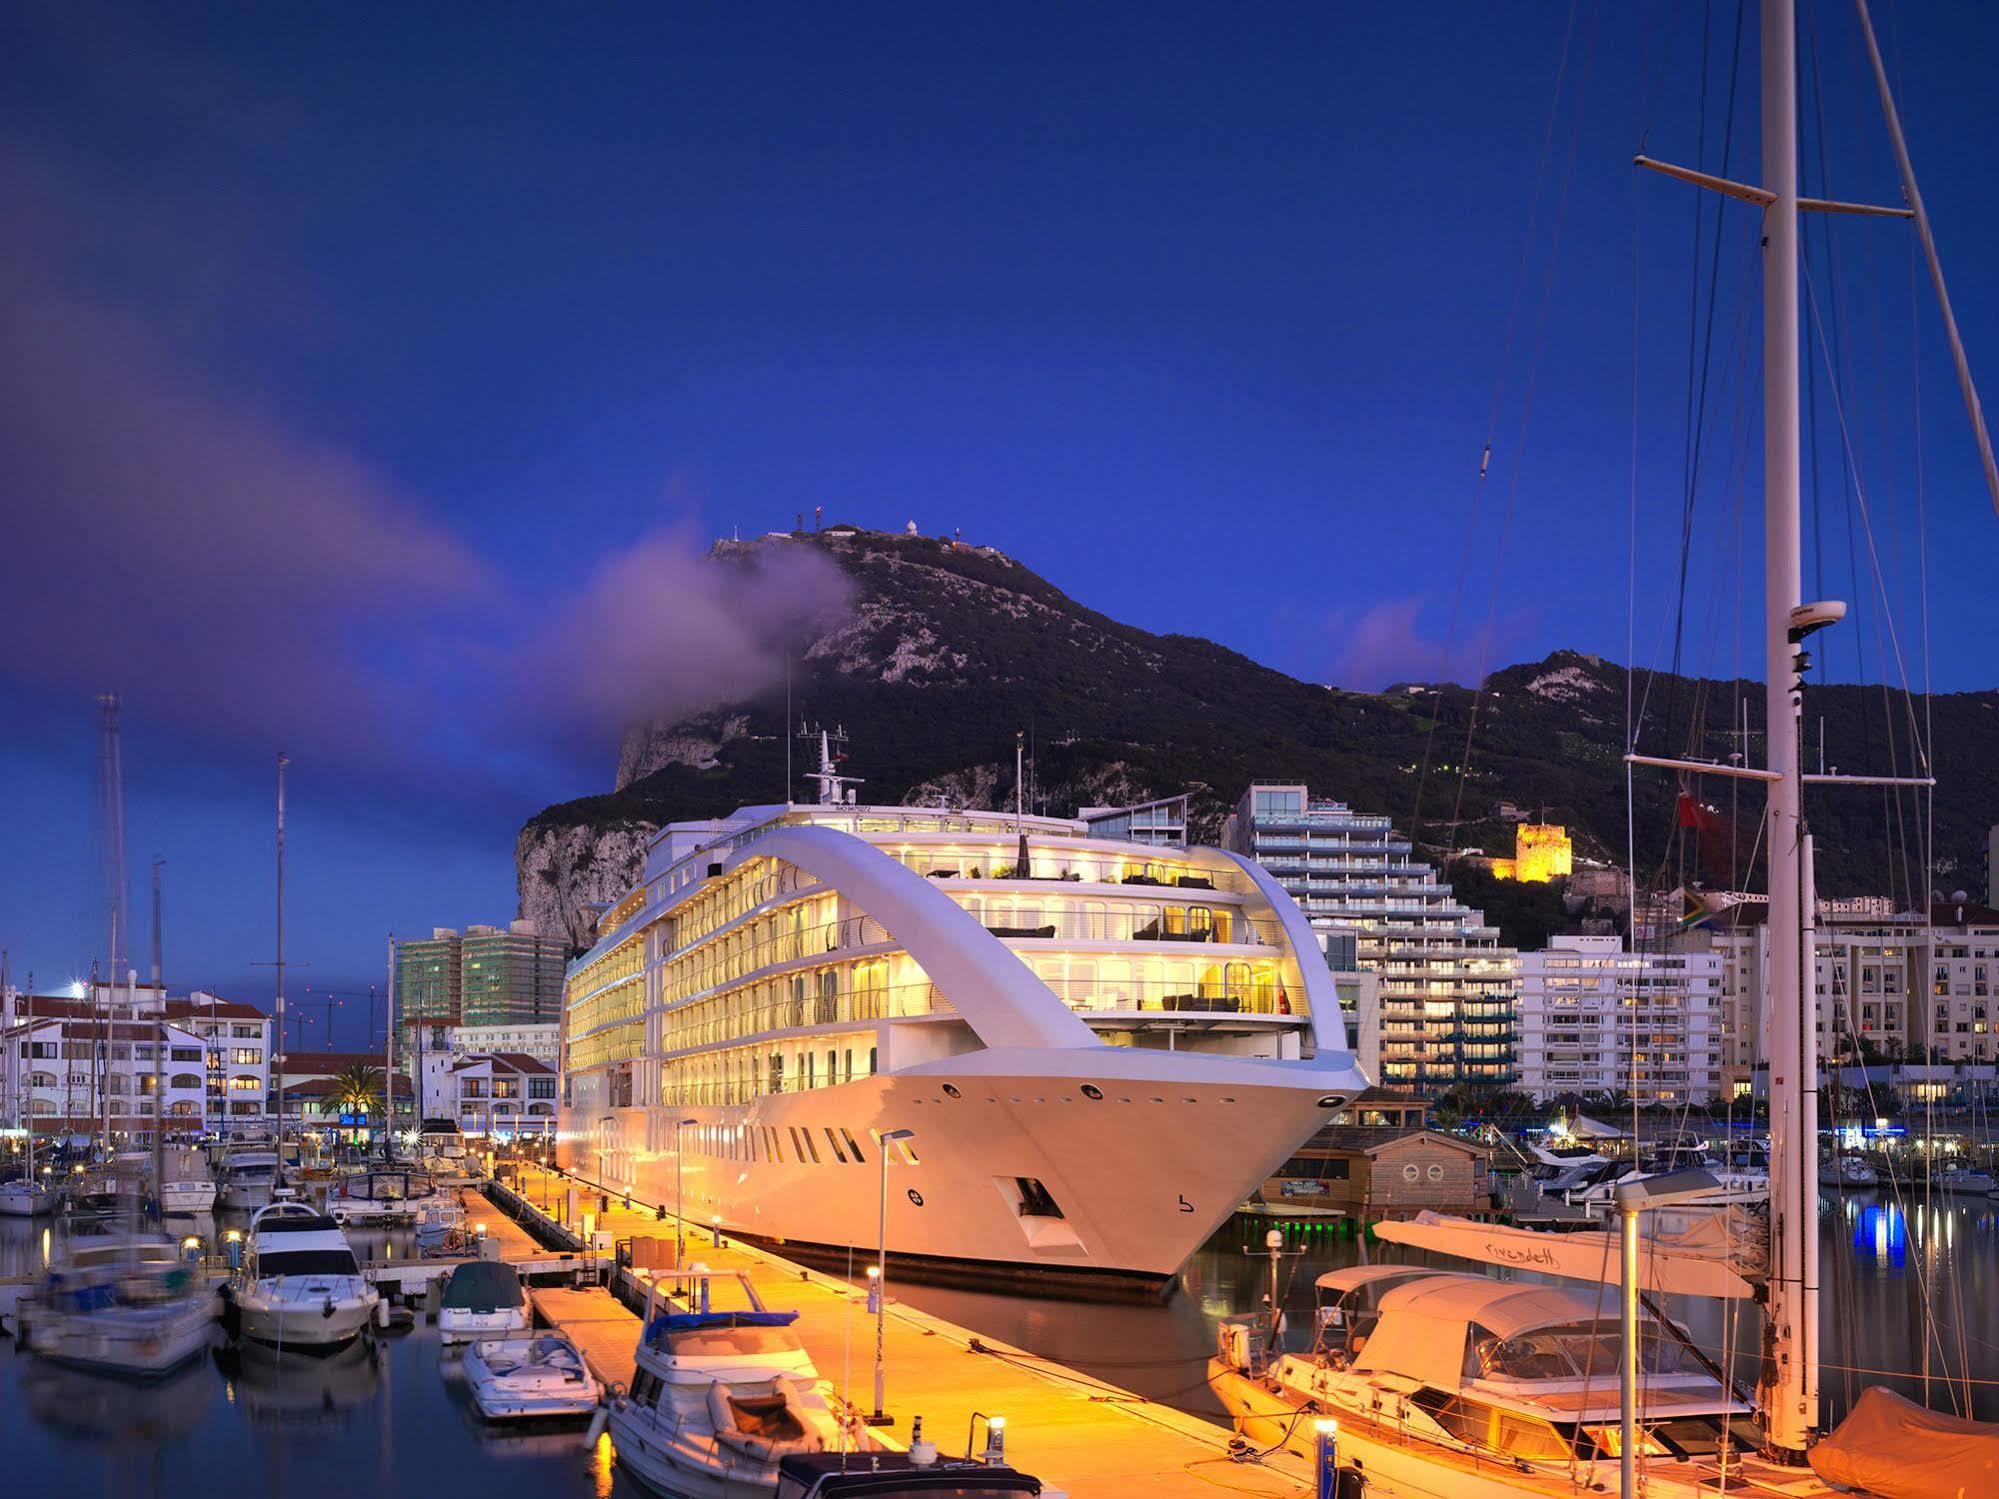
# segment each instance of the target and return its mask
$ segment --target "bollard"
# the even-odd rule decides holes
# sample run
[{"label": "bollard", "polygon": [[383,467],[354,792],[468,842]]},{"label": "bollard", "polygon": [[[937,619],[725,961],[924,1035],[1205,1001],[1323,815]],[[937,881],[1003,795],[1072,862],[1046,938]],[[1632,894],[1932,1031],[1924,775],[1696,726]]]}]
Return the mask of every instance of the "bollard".
[{"label": "bollard", "polygon": [[1338,1499],[1337,1449],[1338,1422],[1334,1418],[1321,1417],[1315,1421],[1315,1499]]}]

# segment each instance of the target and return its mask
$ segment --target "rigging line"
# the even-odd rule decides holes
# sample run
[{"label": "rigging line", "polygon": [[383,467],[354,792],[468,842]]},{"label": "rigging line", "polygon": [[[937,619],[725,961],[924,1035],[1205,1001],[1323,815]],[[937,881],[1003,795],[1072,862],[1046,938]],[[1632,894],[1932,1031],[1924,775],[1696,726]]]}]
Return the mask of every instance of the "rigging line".
[{"label": "rigging line", "polygon": [[[1738,317],[1735,336],[1738,350],[1736,361],[1746,372],[1749,368],[1748,353],[1750,329],[1750,313],[1754,299],[1747,296],[1746,290],[1754,281],[1760,256],[1760,232],[1745,236],[1741,264],[1741,279],[1746,293],[1738,308]],[[1652,692],[1662,669],[1655,664],[1646,668],[1643,674],[1645,682],[1637,710],[1637,721],[1642,725],[1646,717]],[[1662,612],[1657,640],[1652,654],[1655,662],[1664,657],[1670,612]],[[1662,728],[1665,742],[1670,745],[1673,719],[1670,699]]]},{"label": "rigging line", "polygon": [[1569,197],[1581,135],[1592,68],[1599,9],[1592,4],[1567,158],[1556,206],[1550,249],[1527,371],[1526,385],[1493,565],[1486,623],[1471,711],[1467,721],[1465,744],[1453,806],[1453,839],[1461,816],[1464,791],[1469,779],[1471,748],[1486,687],[1487,667],[1494,637],[1500,584],[1520,482],[1526,438],[1533,412],[1540,358],[1545,339]]},{"label": "rigging line", "polygon": [[[1710,374],[1722,230],[1729,200],[1721,196],[1717,201],[1712,247],[1709,254],[1707,304],[1700,340],[1701,348],[1697,395],[1693,365],[1694,327],[1689,323],[1689,385],[1687,403],[1687,445],[1683,457],[1683,507],[1679,570],[1679,618],[1676,622],[1673,669],[1677,675],[1681,662],[1681,629],[1702,450],[1705,438],[1706,394]],[[1732,163],[1732,144],[1746,4],[1738,0],[1735,34],[1732,49],[1722,149],[1721,176],[1728,177]],[[1696,196],[1696,236],[1691,314],[1699,321],[1699,225],[1701,202]]]},{"label": "rigging line", "polygon": [[[1909,677],[1882,572],[1868,505],[1836,372],[1831,362],[1831,352],[1825,340],[1823,323],[1819,315],[1815,287],[1806,279],[1805,285],[1812,312],[1812,325],[1817,334],[1822,357],[1827,360],[1828,378],[1843,447],[1852,476],[1852,492],[1860,513],[1874,580],[1880,594],[1887,632],[1897,673],[1910,700],[1913,722],[1913,693],[1909,693]],[[1932,773],[1926,753],[1921,762],[1920,773],[1926,775]]]},{"label": "rigging line", "polygon": [[[1503,395],[1509,375],[1520,310],[1528,276],[1549,163],[1572,48],[1575,20],[1582,0],[1571,0],[1558,59],[1557,72],[1536,170],[1534,190],[1511,297],[1479,471],[1473,489],[1443,648],[1440,679],[1447,683],[1466,576],[1468,571],[1484,483],[1489,469]],[[1432,757],[1433,745],[1446,694],[1441,690],[1435,695],[1416,785],[1409,832],[1412,847],[1419,842],[1421,806]]]}]

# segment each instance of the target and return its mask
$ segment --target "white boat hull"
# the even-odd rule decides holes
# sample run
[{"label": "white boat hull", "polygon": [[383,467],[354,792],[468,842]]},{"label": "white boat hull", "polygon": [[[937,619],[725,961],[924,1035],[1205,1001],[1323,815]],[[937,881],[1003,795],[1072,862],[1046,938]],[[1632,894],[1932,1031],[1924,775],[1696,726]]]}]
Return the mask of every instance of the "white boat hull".
[{"label": "white boat hull", "polygon": [[221,1207],[238,1211],[250,1211],[270,1205],[274,1196],[274,1185],[270,1183],[245,1183],[225,1182],[218,1188],[216,1200]]},{"label": "white boat hull", "polygon": [[238,1290],[239,1336],[282,1349],[331,1349],[352,1341],[368,1327],[380,1297],[371,1287],[357,1294],[350,1289],[332,1290],[316,1289],[311,1282],[301,1286],[286,1286],[274,1292],[255,1286]]},{"label": "white boat hull", "polygon": [[34,1353],[65,1365],[136,1378],[152,1378],[165,1374],[207,1351],[216,1311],[215,1297],[199,1296],[155,1306],[110,1308],[92,1312],[38,1312],[29,1319],[28,1343]]},{"label": "white boat hull", "polygon": [[[778,1243],[873,1249],[877,1241],[881,1156],[869,1131],[914,1128],[915,1165],[893,1158],[888,1168],[888,1252],[907,1261],[998,1267],[1030,1276],[1125,1276],[1160,1282],[1176,1274],[1189,1257],[1359,1084],[1356,1074],[1303,1064],[1105,1047],[978,1052],[832,1087],[769,1095],[743,1106],[618,1110],[585,1134],[564,1136],[569,1163],[582,1176],[671,1211],[678,1193],[689,1222]],[[1024,1214],[1017,1178],[1038,1180],[1060,1210],[1057,1217]],[[676,1188],[673,1120],[696,1120]],[[861,1146],[861,1162],[840,1159],[849,1134]],[[798,1160],[799,1140],[809,1138],[810,1154]]]},{"label": "white boat hull", "polygon": [[48,1215],[54,1211],[55,1195],[46,1189],[37,1187],[25,1190],[9,1190],[0,1187],[0,1216],[29,1218]]},{"label": "white boat hull", "polygon": [[442,1341],[448,1344],[507,1337],[525,1333],[528,1327],[526,1310],[516,1308],[490,1312],[475,1312],[445,1307],[438,1314],[437,1323]]},{"label": "white boat hull", "polygon": [[775,1492],[777,1465],[763,1464],[724,1451],[711,1434],[685,1426],[673,1426],[654,1420],[652,1413],[633,1406],[622,1411],[614,1402],[609,1419],[609,1430],[618,1466],[652,1490],[675,1499],[737,1499]]},{"label": "white boat hull", "polygon": [[564,1339],[563,1366],[533,1362],[534,1337],[524,1334],[512,1339],[476,1341],[465,1353],[463,1368],[469,1391],[482,1416],[491,1421],[521,1421],[583,1418],[595,1414],[604,1391]]},{"label": "white boat hull", "polygon": [[217,1201],[217,1188],[211,1180],[180,1180],[167,1182],[160,1191],[160,1202],[164,1213],[177,1216],[194,1216],[212,1211]]}]

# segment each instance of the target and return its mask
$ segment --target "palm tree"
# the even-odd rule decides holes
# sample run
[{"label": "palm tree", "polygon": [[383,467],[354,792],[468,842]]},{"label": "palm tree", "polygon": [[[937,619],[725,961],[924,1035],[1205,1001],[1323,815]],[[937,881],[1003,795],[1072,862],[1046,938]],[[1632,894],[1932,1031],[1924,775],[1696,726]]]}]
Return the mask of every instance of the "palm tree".
[{"label": "palm tree", "polygon": [[334,1077],[335,1089],[330,1100],[338,1114],[370,1114],[382,1096],[379,1070],[360,1062],[346,1068]]}]

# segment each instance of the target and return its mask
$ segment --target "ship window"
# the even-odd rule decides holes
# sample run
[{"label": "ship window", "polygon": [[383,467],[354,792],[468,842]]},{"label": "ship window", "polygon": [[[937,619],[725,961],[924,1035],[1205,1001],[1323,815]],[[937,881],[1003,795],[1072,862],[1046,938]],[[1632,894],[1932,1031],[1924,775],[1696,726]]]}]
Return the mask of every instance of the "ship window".
[{"label": "ship window", "polygon": [[871,1077],[877,1072],[877,1048],[870,1046],[868,1054],[868,1072]]},{"label": "ship window", "polygon": [[781,1165],[784,1161],[781,1139],[776,1130],[767,1127],[765,1131],[767,1149],[772,1160]]},{"label": "ship window", "polygon": [[843,1126],[840,1131],[855,1163],[865,1163],[865,1158],[852,1133]]},{"label": "ship window", "polygon": [[809,1155],[811,1163],[816,1165],[821,1163],[808,1126],[798,1132],[804,1147],[800,1154],[802,1158]]},{"label": "ship window", "polygon": [[844,1164],[849,1163],[835,1135],[832,1127],[826,1126],[824,1130],[835,1159],[839,1163]]}]

